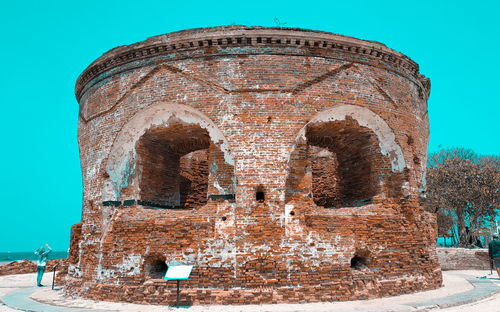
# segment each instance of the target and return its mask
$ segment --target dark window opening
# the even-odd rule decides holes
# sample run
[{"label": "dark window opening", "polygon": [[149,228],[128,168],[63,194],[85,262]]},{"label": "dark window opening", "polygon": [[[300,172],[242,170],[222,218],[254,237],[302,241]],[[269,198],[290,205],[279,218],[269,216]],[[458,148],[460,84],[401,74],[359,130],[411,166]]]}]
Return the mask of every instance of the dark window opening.
[{"label": "dark window opening", "polygon": [[257,191],[256,194],[256,200],[259,201],[263,201],[265,200],[265,196],[263,191]]},{"label": "dark window opening", "polygon": [[147,277],[154,279],[162,279],[165,275],[168,268],[167,264],[165,263],[165,259],[162,258],[158,256],[154,256],[152,257],[148,257],[145,262],[145,272]]},{"label": "dark window opening", "polygon": [[371,252],[370,251],[366,249],[361,249],[363,250],[356,250],[354,257],[351,259],[350,263],[350,267],[355,270],[361,270],[365,268],[369,267],[370,261],[370,256]]},{"label": "dark window opening", "polygon": [[264,189],[262,185],[259,185],[255,190],[256,201],[263,202],[265,199],[265,194]]},{"label": "dark window opening", "polygon": [[379,179],[387,174],[388,161],[381,155],[377,137],[371,129],[361,126],[351,118],[347,118],[343,121],[331,122],[309,128],[306,135],[308,140],[307,153],[311,163],[312,179],[312,188],[313,198],[317,205],[325,207],[354,207],[366,205],[372,202],[372,198],[379,192]]},{"label": "dark window opening", "polygon": [[311,197],[316,205],[328,208],[353,207],[363,206],[372,203],[375,196],[385,191],[387,196],[393,196],[392,191],[400,189],[397,184],[400,179],[395,178],[391,170],[391,165],[387,156],[382,155],[377,136],[370,128],[359,125],[357,121],[347,116],[344,120],[315,123],[306,128],[306,141],[297,144],[291,154],[287,178],[286,195],[286,202],[295,199]]},{"label": "dark window opening", "polygon": [[208,164],[208,149],[211,143],[207,130],[194,125],[183,125],[179,124],[166,128],[153,129],[146,132],[137,143],[136,148],[138,156],[138,165],[136,169],[138,174],[138,180],[140,191],[138,202],[146,206],[166,208],[182,208],[187,209],[199,207],[205,205],[207,200],[209,169]]},{"label": "dark window opening", "polygon": [[368,263],[368,259],[365,257],[363,257],[356,255],[351,259],[350,266],[351,268],[356,270],[360,270],[367,267]]}]

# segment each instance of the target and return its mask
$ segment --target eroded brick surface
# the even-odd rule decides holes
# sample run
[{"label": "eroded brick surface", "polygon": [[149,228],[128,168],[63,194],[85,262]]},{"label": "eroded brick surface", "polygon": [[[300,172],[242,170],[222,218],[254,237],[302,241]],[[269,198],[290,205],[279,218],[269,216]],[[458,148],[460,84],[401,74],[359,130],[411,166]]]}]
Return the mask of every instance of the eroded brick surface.
[{"label": "eroded brick surface", "polygon": [[[25,259],[24,260],[14,261],[0,266],[0,276],[7,275],[17,274],[36,273],[37,271],[37,266],[36,261],[32,261]],[[66,275],[67,265],[65,259],[58,259],[56,260],[48,260],[46,265],[45,272],[52,271],[57,264],[56,271],[61,272]]]},{"label": "eroded brick surface", "polygon": [[168,266],[176,261],[195,265],[190,279],[183,283],[182,300],[189,304],[332,301],[379,297],[435,288],[441,286],[441,273],[435,250],[436,226],[434,217],[424,211],[418,202],[419,192],[426,188],[424,177],[428,136],[427,100],[430,84],[418,71],[418,65],[403,55],[380,44],[332,34],[300,30],[231,26],[184,31],[151,38],[143,42],[113,49],[94,62],[78,79],[76,90],[81,109],[78,131],[84,189],[82,223],[73,227],[67,282],[68,290],[90,298],[133,302],[172,303],[175,299],[175,283],[160,280]]},{"label": "eroded brick surface", "polygon": [[437,253],[438,257],[442,270],[489,270],[491,265],[490,260],[487,249],[477,249],[442,247],[437,247]]}]

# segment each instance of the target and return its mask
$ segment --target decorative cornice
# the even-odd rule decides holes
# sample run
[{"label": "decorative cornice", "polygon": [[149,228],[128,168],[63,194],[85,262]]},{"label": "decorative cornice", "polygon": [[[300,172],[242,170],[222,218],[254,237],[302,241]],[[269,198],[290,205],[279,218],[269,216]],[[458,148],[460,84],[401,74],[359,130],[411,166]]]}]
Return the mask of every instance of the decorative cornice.
[{"label": "decorative cornice", "polygon": [[[127,69],[137,68],[143,66],[139,61],[150,59],[163,56],[168,56],[168,61],[183,59],[230,55],[243,55],[262,54],[316,56],[335,58],[336,53],[338,58],[347,61],[357,63],[377,64],[377,66],[386,67],[412,77],[419,86],[422,97],[427,97],[430,91],[430,81],[419,73],[419,68],[417,64],[403,54],[388,48],[383,44],[330,33],[300,29],[233,26],[221,27],[205,28],[182,31],[154,37],[138,43],[113,49],[106,53],[95,61],[79,76],[75,88],[75,95],[79,101],[91,81],[104,79],[108,77],[105,73],[124,65],[130,65]],[[343,53],[343,57],[338,57],[338,53]]]}]

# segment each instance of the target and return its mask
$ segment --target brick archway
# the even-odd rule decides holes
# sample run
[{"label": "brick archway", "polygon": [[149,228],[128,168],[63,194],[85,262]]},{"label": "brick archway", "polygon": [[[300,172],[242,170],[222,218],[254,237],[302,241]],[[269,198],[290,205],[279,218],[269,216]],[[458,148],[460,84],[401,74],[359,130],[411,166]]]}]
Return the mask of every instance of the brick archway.
[{"label": "brick archway", "polygon": [[312,198],[317,205],[327,207],[359,206],[371,203],[374,196],[381,194],[382,198],[400,191],[402,185],[394,182],[392,175],[400,176],[406,165],[401,148],[395,141],[395,136],[384,120],[367,108],[351,105],[341,105],[318,113],[300,130],[288,159],[285,198],[286,202],[294,198]]},{"label": "brick archway", "polygon": [[[209,184],[209,194],[218,195],[234,194],[235,183],[234,178],[234,161],[227,142],[223,134],[211,120],[202,113],[190,107],[178,104],[158,103],[139,112],[123,127],[113,144],[107,164],[106,171],[109,178],[104,184],[102,194],[104,200],[118,200],[123,189],[129,187],[131,183],[140,183],[130,178],[137,169],[138,159],[144,159],[149,142],[160,140],[175,133],[180,137],[177,146],[185,149],[185,145],[194,145],[191,149],[186,150],[186,154],[199,150],[209,150],[212,156],[209,160],[211,180]],[[135,196],[140,196],[137,189]],[[186,138],[182,139],[184,133]],[[162,143],[167,144],[167,140]],[[198,143],[199,147],[194,146]]]}]

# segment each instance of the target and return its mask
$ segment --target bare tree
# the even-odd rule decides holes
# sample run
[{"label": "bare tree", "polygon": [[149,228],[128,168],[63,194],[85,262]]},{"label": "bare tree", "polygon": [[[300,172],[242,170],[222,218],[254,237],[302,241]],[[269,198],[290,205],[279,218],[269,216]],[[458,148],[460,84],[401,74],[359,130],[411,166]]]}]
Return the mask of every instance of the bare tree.
[{"label": "bare tree", "polygon": [[429,155],[427,175],[427,196],[424,202],[425,209],[438,215],[438,230],[441,235],[445,233],[453,233],[460,246],[469,246],[475,243],[480,235],[480,230],[488,226],[495,218],[500,202],[500,158],[496,156],[479,156],[469,149],[457,148],[453,149],[445,149]]}]

